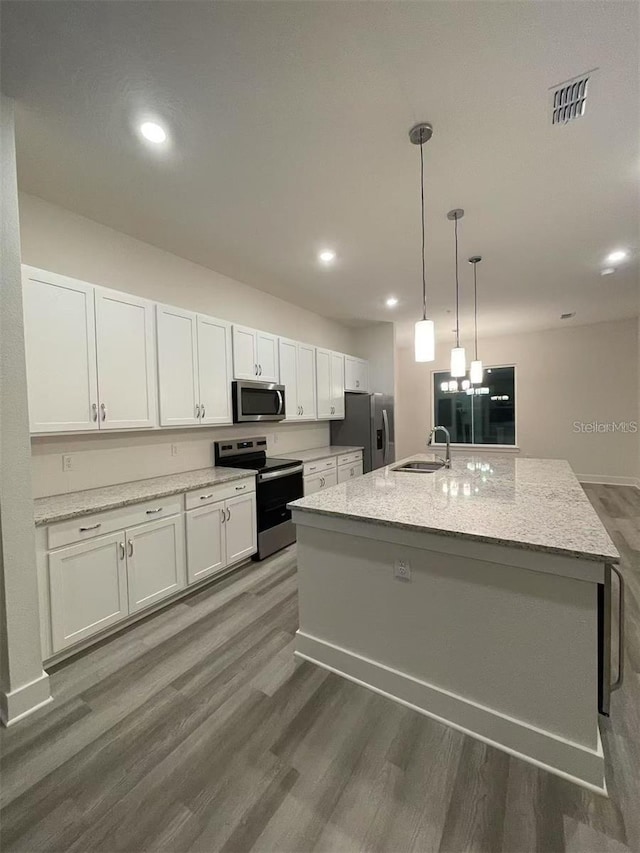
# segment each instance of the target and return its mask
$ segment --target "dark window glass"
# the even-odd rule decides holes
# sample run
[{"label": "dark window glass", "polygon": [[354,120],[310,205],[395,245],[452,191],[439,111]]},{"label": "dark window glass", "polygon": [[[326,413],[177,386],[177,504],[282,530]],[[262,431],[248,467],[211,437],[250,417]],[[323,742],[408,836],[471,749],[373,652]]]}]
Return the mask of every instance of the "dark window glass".
[{"label": "dark window glass", "polygon": [[242,404],[241,406],[243,415],[274,415],[278,413],[280,403],[278,395],[276,391],[264,389],[248,388],[242,388],[241,392],[242,396]]},{"label": "dark window glass", "polygon": [[[449,430],[452,443],[515,445],[515,367],[492,367],[484,369],[484,379],[481,386],[472,386],[466,389],[468,378],[455,380],[457,389],[448,372],[434,372],[434,425],[441,425]],[[435,436],[438,442],[442,442],[442,434]]]}]

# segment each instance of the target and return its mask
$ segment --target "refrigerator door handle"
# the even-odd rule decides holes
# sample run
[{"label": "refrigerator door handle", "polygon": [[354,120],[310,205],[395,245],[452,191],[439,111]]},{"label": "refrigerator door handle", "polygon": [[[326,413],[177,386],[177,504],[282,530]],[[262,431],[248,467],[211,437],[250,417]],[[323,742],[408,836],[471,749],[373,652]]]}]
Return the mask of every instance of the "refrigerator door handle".
[{"label": "refrigerator door handle", "polygon": [[389,451],[389,426],[387,410],[383,408],[382,412],[383,430],[383,460],[385,463],[388,461]]}]

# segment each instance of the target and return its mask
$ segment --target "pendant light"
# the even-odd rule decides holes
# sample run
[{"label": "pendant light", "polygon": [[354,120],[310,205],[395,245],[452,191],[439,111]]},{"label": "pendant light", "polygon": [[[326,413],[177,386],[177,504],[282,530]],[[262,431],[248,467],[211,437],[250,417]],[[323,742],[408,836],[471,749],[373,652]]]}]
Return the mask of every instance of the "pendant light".
[{"label": "pendant light", "polygon": [[474,384],[481,384],[483,380],[483,366],[482,362],[478,357],[477,313],[477,264],[482,261],[482,256],[473,256],[468,259],[473,266],[474,276],[474,327],[475,349],[475,358],[471,361],[470,368],[470,381]]},{"label": "pendant light", "polygon": [[450,372],[452,377],[456,378],[465,376],[466,372],[466,360],[465,349],[460,346],[459,325],[459,281],[458,258],[458,220],[464,216],[464,209],[455,209],[448,212],[447,219],[454,221],[455,245],[455,276],[456,308],[456,345],[451,351],[451,359]]},{"label": "pendant light", "polygon": [[415,357],[415,362],[429,362],[435,360],[435,328],[433,320],[427,319],[426,282],[425,267],[425,221],[423,145],[432,137],[433,129],[429,123],[420,123],[411,128],[409,135],[410,141],[414,144],[420,146],[420,173],[421,207],[422,257],[422,295],[423,307],[422,320],[416,322],[414,335]]}]

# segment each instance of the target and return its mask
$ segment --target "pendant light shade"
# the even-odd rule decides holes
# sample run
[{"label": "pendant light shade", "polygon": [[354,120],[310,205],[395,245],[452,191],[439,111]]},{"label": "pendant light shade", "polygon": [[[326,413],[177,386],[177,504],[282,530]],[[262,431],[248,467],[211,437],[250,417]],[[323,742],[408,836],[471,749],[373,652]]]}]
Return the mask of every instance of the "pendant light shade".
[{"label": "pendant light shade", "polygon": [[482,256],[473,256],[468,259],[473,266],[474,274],[474,331],[475,357],[470,366],[470,381],[474,384],[482,384],[483,380],[483,366],[482,362],[478,357],[478,344],[477,321],[477,264],[482,260]]},{"label": "pendant light shade", "polygon": [[409,133],[410,141],[420,147],[420,186],[421,208],[422,258],[422,299],[423,305],[422,320],[416,322],[414,336],[415,362],[429,362],[435,360],[435,326],[432,320],[427,319],[426,279],[425,268],[425,221],[423,145],[432,137],[433,127],[427,123],[421,123],[414,126]]},{"label": "pendant light shade", "polygon": [[450,372],[452,377],[457,378],[464,377],[466,374],[466,360],[465,349],[462,347],[454,347],[451,351],[451,359]]},{"label": "pendant light shade", "polygon": [[415,349],[415,362],[429,362],[435,360],[435,326],[432,320],[425,319],[415,323],[415,335],[414,339]]},{"label": "pendant light shade", "polygon": [[476,384],[481,384],[483,380],[483,365],[481,360],[473,360],[470,365],[470,379],[471,383]]},{"label": "pendant light shade", "polygon": [[459,322],[459,285],[458,252],[458,220],[464,216],[464,209],[455,209],[448,212],[447,219],[454,221],[455,249],[455,294],[456,316],[456,345],[451,351],[451,358],[450,371],[452,377],[464,377],[466,373],[466,355],[464,347],[460,347]]}]

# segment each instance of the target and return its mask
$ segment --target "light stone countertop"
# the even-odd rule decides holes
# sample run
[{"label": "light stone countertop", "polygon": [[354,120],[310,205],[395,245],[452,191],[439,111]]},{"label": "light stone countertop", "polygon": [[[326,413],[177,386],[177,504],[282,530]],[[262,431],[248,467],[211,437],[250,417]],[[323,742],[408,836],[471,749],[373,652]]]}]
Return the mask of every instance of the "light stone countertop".
[{"label": "light stone countertop", "polygon": [[335,446],[331,445],[311,449],[282,454],[281,458],[286,458],[298,460],[307,463],[322,459],[326,457],[337,456],[364,450],[362,446]]},{"label": "light stone countertop", "polygon": [[178,494],[205,487],[224,483],[248,477],[255,477],[256,471],[245,469],[218,467],[210,467],[202,469],[88,490],[74,492],[36,499],[34,503],[34,513],[36,527],[89,514],[130,505],[147,500]]},{"label": "light stone countertop", "polygon": [[[507,454],[456,455],[452,458],[451,469],[443,468],[433,473],[396,472],[391,469],[406,459],[288,504],[293,510],[365,521],[402,528],[612,563],[619,563],[619,554],[568,463],[563,460],[523,458]],[[407,459],[434,460],[433,454],[415,454]]]}]

